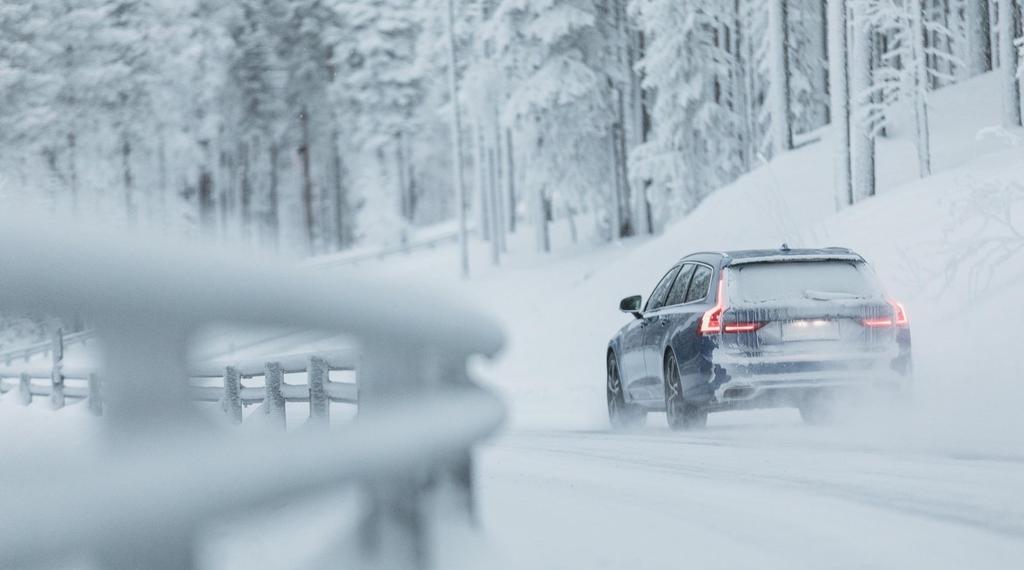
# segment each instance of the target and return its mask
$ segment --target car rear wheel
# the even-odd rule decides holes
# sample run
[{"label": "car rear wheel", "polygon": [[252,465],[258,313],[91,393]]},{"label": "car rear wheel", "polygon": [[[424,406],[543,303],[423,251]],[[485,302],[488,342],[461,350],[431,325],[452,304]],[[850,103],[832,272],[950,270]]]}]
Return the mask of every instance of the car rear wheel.
[{"label": "car rear wheel", "polygon": [[645,424],[647,412],[637,406],[626,403],[616,359],[614,354],[609,354],[607,362],[607,400],[609,421],[612,428],[618,430],[633,429]]},{"label": "car rear wheel", "polygon": [[665,395],[666,417],[670,428],[675,431],[703,428],[706,424],[708,412],[688,402],[683,398],[679,368],[675,357],[671,354],[667,354],[665,360],[664,374],[665,382]]}]

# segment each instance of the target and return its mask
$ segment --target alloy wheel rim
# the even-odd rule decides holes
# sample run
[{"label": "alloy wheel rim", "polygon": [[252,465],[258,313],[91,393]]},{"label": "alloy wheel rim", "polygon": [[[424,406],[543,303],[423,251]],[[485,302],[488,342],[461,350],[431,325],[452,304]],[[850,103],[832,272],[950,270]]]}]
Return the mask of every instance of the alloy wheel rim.
[{"label": "alloy wheel rim", "polygon": [[665,376],[666,396],[666,406],[668,413],[674,414],[678,412],[677,407],[679,405],[680,395],[677,386],[678,373],[676,363],[670,358],[667,363]]},{"label": "alloy wheel rim", "polygon": [[619,400],[621,392],[621,384],[619,380],[617,370],[613,360],[609,360],[608,367],[608,383],[607,387],[608,395],[608,407],[613,416],[619,412]]}]

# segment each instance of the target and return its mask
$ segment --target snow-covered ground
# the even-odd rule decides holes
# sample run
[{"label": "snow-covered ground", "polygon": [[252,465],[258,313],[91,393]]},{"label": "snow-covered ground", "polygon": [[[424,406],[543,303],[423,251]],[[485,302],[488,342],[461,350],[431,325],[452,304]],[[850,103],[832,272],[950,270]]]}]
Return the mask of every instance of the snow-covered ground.
[{"label": "snow-covered ground", "polygon": [[[480,366],[479,373],[507,396],[513,416],[511,432],[484,450],[481,471],[483,508],[487,525],[513,568],[667,568],[693,564],[703,567],[830,568],[1006,568],[1018,566],[1024,551],[1024,416],[1018,412],[1024,393],[1017,324],[1024,321],[1020,282],[1024,274],[1023,240],[997,218],[1024,215],[1024,151],[1013,134],[987,128],[1000,122],[995,77],[986,76],[936,94],[932,107],[935,176],[919,181],[913,145],[897,130],[879,144],[879,196],[841,213],[834,213],[830,132],[816,133],[822,140],[785,155],[710,196],[695,212],[653,239],[628,241],[608,247],[564,246],[551,256],[532,255],[529,236],[517,236],[501,269],[490,267],[483,247],[474,252],[474,276],[464,294],[501,316],[509,331],[510,345],[503,358]],[[658,414],[640,434],[610,434],[605,420],[603,355],[608,338],[630,318],[616,311],[621,296],[648,292],[673,261],[692,251],[778,246],[784,241],[793,246],[849,245],[873,262],[891,294],[909,309],[914,338],[918,403],[904,417],[884,421],[868,416],[837,428],[806,428],[793,410],[713,414],[707,430],[693,435],[668,432]],[[384,262],[377,270],[405,279],[448,280],[439,267],[455,272],[454,252],[440,252]]]},{"label": "snow-covered ground", "polygon": [[[830,132],[815,133],[821,140],[779,158],[712,195],[692,213],[655,238],[629,240],[609,246],[569,245],[565,234],[556,235],[553,255],[534,254],[526,231],[514,236],[501,268],[490,267],[484,244],[473,245],[473,278],[459,283],[454,247],[446,246],[357,267],[407,282],[454,288],[469,301],[485,306],[506,324],[509,348],[497,361],[476,363],[477,374],[504,394],[513,414],[509,432],[483,449],[480,474],[483,521],[507,568],[674,568],[689,565],[712,568],[1011,568],[1024,559],[1024,389],[1018,328],[1024,317],[1020,281],[1024,273],[1024,237],[999,221],[1024,214],[1024,147],[1017,146],[1016,134],[984,129],[999,122],[997,77],[985,76],[935,94],[932,111],[935,176],[918,181],[914,149],[898,128],[879,144],[879,196],[839,214],[834,213]],[[616,311],[621,296],[648,292],[667,267],[690,251],[776,246],[785,241],[794,246],[846,245],[857,250],[874,264],[892,296],[906,304],[914,331],[917,405],[900,418],[862,417],[846,426],[806,428],[792,410],[712,415],[707,430],[688,434],[670,433],[655,413],[644,431],[626,435],[606,431],[603,357],[608,338],[630,318]],[[11,414],[10,401],[0,404],[0,434],[19,423],[18,438],[27,438],[48,412]],[[70,411],[58,423],[70,433],[89,419]],[[295,349],[311,341],[298,334]]]}]

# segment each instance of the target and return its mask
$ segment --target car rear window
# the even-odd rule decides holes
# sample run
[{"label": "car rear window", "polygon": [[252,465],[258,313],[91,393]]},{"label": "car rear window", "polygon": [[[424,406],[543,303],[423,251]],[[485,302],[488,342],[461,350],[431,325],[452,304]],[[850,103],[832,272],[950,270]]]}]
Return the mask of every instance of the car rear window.
[{"label": "car rear window", "polygon": [[824,300],[871,297],[877,295],[877,289],[872,278],[862,263],[843,261],[809,261],[805,262],[777,262],[736,265],[730,269],[736,286],[730,288],[730,294],[736,294],[741,301],[757,302],[796,299],[813,299]]}]

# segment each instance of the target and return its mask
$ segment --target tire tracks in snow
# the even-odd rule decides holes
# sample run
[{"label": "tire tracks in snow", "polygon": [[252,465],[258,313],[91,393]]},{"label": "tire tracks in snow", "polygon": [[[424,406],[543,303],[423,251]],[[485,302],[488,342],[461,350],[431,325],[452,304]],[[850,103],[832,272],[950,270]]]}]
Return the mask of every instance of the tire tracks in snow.
[{"label": "tire tracks in snow", "polygon": [[1024,462],[1011,455],[986,455],[900,453],[898,449],[873,449],[869,446],[838,444],[832,449],[824,441],[767,443],[761,440],[746,443],[700,434],[695,436],[580,432],[524,432],[510,434],[494,443],[495,447],[550,454],[608,463],[621,467],[648,470],[730,484],[761,486],[765,485],[857,503],[874,508],[932,519],[1024,540]]}]

